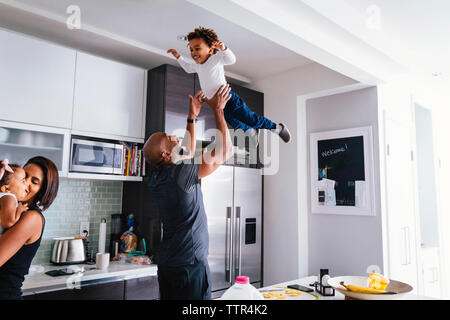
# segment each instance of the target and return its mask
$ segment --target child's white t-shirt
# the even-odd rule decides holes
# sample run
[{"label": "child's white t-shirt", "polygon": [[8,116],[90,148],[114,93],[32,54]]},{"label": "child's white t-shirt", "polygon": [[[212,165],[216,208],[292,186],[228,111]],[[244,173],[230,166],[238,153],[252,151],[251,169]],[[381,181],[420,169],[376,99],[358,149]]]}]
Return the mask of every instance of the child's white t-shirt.
[{"label": "child's white t-shirt", "polygon": [[[2,198],[4,196],[8,195],[13,197],[15,201],[16,205],[16,207],[18,206],[18,202],[16,196],[14,194],[10,193],[4,193],[0,192],[0,198]],[[4,230],[5,230],[2,226],[0,220],[0,235],[3,234]]]},{"label": "child's white t-shirt", "polygon": [[199,78],[201,89],[208,99],[213,97],[221,85],[228,83],[225,78],[224,65],[229,65],[234,64],[236,60],[235,56],[231,50],[228,48],[225,50],[219,50],[214,54],[209,57],[207,61],[202,64],[198,64],[191,58],[187,59],[180,56],[177,60],[181,67],[188,73],[197,73]]}]

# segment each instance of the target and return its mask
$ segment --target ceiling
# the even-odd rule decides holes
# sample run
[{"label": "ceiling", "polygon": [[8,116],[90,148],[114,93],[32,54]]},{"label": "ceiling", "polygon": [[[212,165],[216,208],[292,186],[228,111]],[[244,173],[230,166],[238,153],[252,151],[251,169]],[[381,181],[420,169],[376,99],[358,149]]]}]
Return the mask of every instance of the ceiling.
[{"label": "ceiling", "polygon": [[[0,4],[9,5],[13,10],[7,14],[4,6],[0,8],[4,13],[0,18],[0,26],[6,27],[38,36],[57,42],[147,68],[151,68],[162,63],[177,63],[165,52],[170,48],[176,48],[181,54],[188,55],[187,43],[176,39],[178,35],[184,35],[198,26],[213,28],[221,40],[231,48],[237,57],[237,62],[233,65],[225,67],[228,73],[245,82],[249,82],[313,62],[294,52],[267,39],[184,0],[94,0],[0,0]],[[64,22],[71,15],[65,12],[70,4],[79,6],[81,14],[81,31],[68,30]],[[19,12],[18,8],[27,10],[26,16]]]},{"label": "ceiling", "polygon": [[[433,74],[438,74],[442,77],[450,77],[450,0],[396,0],[392,1],[382,0],[300,0],[309,4],[334,22],[360,38],[373,47],[389,56],[409,69],[411,73],[421,77],[429,77]],[[340,10],[336,10],[339,6]]]}]

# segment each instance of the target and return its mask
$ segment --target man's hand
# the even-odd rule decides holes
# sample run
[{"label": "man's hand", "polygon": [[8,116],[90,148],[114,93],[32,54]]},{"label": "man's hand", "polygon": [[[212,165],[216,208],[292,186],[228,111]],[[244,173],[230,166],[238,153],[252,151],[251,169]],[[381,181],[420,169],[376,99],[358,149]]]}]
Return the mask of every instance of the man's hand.
[{"label": "man's hand", "polygon": [[196,119],[198,115],[200,112],[203,102],[207,101],[206,100],[206,97],[202,91],[198,91],[194,96],[190,95],[189,96],[190,100],[189,111],[189,118],[192,119]]},{"label": "man's hand", "polygon": [[227,49],[226,45],[222,42],[220,41],[216,41],[212,43],[212,45],[215,49],[220,50],[222,51]]},{"label": "man's hand", "polygon": [[225,106],[228,101],[231,97],[230,93],[231,89],[228,83],[227,85],[222,85],[218,90],[214,96],[206,101],[208,104],[213,110],[218,109],[224,109]]},{"label": "man's hand", "polygon": [[180,55],[175,49],[170,49],[166,52],[172,54],[177,60],[180,56]]},{"label": "man's hand", "polygon": [[5,160],[0,161],[0,180],[3,176],[5,171],[7,171],[11,173],[15,173],[14,172],[9,166],[8,163],[9,163],[8,159],[3,159]]}]

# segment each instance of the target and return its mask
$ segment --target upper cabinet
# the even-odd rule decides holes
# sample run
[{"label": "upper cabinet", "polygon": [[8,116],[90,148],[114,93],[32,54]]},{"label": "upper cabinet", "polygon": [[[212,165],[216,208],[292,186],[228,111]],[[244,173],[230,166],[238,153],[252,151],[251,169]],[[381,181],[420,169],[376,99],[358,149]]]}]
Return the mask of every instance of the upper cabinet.
[{"label": "upper cabinet", "polygon": [[144,139],[145,99],[144,95],[145,91],[146,74],[145,70],[83,53],[77,51],[73,116],[72,129],[87,132],[105,134]]},{"label": "upper cabinet", "polygon": [[71,124],[72,112],[76,51],[47,42],[0,29],[0,119],[5,120],[65,128],[70,128]]}]

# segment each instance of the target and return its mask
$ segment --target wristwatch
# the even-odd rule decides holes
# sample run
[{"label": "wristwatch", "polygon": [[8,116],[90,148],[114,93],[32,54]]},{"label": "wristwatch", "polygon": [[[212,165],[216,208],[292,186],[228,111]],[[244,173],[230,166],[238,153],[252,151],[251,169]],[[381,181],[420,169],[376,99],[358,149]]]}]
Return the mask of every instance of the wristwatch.
[{"label": "wristwatch", "polygon": [[192,119],[188,118],[187,121],[189,123],[195,123],[199,120],[197,119]]}]

